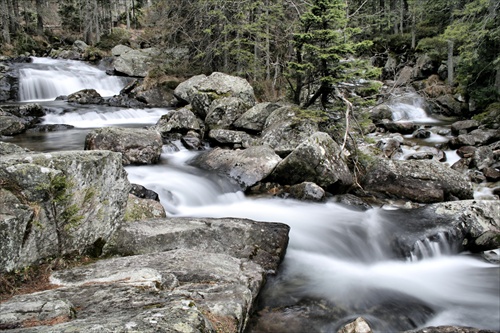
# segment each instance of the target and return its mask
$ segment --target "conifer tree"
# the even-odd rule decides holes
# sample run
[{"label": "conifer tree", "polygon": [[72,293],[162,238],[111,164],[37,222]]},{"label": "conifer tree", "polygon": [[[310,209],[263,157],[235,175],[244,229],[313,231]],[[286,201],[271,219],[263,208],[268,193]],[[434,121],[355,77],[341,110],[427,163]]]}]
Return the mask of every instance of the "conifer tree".
[{"label": "conifer tree", "polygon": [[351,39],[354,33],[358,33],[359,29],[347,27],[346,3],[341,0],[314,0],[308,9],[300,18],[300,32],[294,34],[294,43],[296,56],[294,61],[289,62],[289,76],[294,82],[290,81],[294,102],[298,104],[302,103],[301,96],[304,89],[308,88],[310,93],[303,103],[304,107],[311,106],[319,97],[323,106],[327,104],[329,95],[333,92],[335,84],[347,79],[347,74],[352,75],[352,72],[348,73],[347,69],[352,66],[352,62],[347,60],[347,57],[355,52],[358,47],[367,46],[367,42],[356,43]]}]

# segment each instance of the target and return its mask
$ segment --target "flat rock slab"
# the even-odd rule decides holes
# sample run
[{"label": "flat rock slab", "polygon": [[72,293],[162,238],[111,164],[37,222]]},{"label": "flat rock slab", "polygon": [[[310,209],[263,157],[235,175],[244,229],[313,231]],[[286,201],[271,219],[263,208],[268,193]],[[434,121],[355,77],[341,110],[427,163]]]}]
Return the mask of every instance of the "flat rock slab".
[{"label": "flat rock slab", "polygon": [[265,269],[275,271],[284,256],[288,242],[289,226],[281,223],[256,222],[251,220],[231,218],[217,219],[190,218],[177,218],[173,219],[154,219],[146,221],[140,221],[126,224],[115,233],[104,249],[106,253],[124,256],[160,252],[182,248],[195,250],[203,252],[213,252],[227,254],[236,258],[254,261]]},{"label": "flat rock slab", "polygon": [[153,254],[103,260],[90,265],[54,273],[50,280],[61,288],[27,295],[21,295],[1,304],[0,327],[14,332],[213,332],[221,330],[228,332],[243,332],[251,307],[264,281],[264,270],[257,264],[223,254],[211,253],[181,249]]},{"label": "flat rock slab", "polygon": [[107,245],[106,251],[121,254],[138,254],[102,260],[89,265],[52,273],[51,283],[58,288],[32,294],[16,296],[0,305],[0,328],[14,332],[243,332],[247,325],[252,308],[260,291],[264,285],[267,274],[276,270],[284,256],[288,240],[289,227],[283,224],[258,222],[242,219],[210,219],[175,218],[133,222],[125,225]]}]

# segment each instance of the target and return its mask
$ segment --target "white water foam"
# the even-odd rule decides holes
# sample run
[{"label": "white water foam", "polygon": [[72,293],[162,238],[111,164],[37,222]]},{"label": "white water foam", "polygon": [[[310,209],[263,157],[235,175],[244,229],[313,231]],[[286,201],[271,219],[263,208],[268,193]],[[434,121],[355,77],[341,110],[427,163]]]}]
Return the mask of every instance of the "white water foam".
[{"label": "white water foam", "polygon": [[56,97],[73,93],[83,89],[95,89],[100,95],[104,97],[117,95],[126,83],[120,77],[107,75],[104,71],[83,62],[78,61],[42,58],[33,58],[34,62],[20,69],[20,78],[19,95],[21,101],[45,101],[54,100]]}]

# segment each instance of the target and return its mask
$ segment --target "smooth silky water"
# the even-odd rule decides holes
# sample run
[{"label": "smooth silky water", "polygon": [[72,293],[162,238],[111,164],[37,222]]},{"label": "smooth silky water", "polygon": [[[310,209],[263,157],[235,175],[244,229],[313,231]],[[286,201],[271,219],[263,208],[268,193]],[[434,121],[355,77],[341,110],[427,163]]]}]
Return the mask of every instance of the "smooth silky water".
[{"label": "smooth silky water", "polygon": [[[141,184],[157,192],[169,216],[216,217],[235,217],[286,223],[291,227],[289,245],[285,259],[277,275],[269,279],[259,304],[287,311],[305,300],[322,300],[323,304],[341,309],[337,314],[317,319],[309,318],[311,331],[333,332],[349,320],[364,315],[375,331],[382,332],[441,325],[460,325],[500,331],[500,266],[485,262],[476,256],[458,252],[445,241],[426,241],[415,246],[421,249],[421,254],[399,259],[390,248],[390,239],[404,228],[405,220],[393,211],[389,214],[385,209],[373,209],[363,212],[353,210],[332,202],[320,203],[309,203],[286,199],[246,197],[235,184],[223,177],[190,166],[188,161],[198,153],[184,150],[178,142],[177,147],[165,145],[160,164],[151,166],[126,166],[130,182]],[[34,64],[29,64],[21,77],[20,88],[24,101],[39,101],[52,111],[43,119],[46,124],[72,124],[74,129],[49,133],[31,133],[3,139],[33,150],[43,151],[83,149],[85,136],[91,128],[106,126],[145,126],[155,124],[161,115],[172,111],[168,109],[148,109],[142,110],[88,106],[76,107],[53,99],[60,94],[68,94],[108,80],[103,71],[82,63],[38,58]],[[125,84],[118,79],[99,88],[104,96],[116,95]],[[401,114],[415,113],[416,106],[412,104],[409,111],[400,111]],[[385,306],[393,315],[379,315]],[[71,81],[71,89],[64,90],[60,85],[68,87]],[[430,121],[419,110],[418,115]]]}]

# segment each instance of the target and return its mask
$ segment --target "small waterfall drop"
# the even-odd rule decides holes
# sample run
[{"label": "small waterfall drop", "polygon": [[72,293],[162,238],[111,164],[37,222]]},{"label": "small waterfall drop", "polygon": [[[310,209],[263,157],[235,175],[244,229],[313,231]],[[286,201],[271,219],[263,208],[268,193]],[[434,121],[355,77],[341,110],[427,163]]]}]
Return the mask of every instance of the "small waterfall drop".
[{"label": "small waterfall drop", "polygon": [[414,93],[410,93],[393,99],[389,105],[392,111],[394,121],[412,121],[416,122],[433,123],[437,121],[432,118],[427,114],[426,109],[425,100],[421,97]]},{"label": "small waterfall drop", "polygon": [[20,77],[19,96],[21,101],[44,101],[53,100],[57,97],[63,95],[67,95],[83,89],[95,89],[102,97],[117,95],[125,84],[122,78],[108,75],[102,70],[80,61],[43,58],[38,58],[34,57],[32,63],[27,65],[20,69],[19,73]]}]

